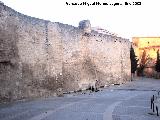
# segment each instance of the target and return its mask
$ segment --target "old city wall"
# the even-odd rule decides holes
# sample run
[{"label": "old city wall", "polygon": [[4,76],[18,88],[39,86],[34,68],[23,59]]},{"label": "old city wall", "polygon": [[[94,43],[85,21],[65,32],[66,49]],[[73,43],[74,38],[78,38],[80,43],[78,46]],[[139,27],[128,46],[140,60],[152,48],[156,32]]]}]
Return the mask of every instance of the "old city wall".
[{"label": "old city wall", "polygon": [[114,83],[123,83],[130,80],[130,66],[129,53],[130,43],[128,40],[118,37],[100,34],[92,30],[90,33],[85,34],[84,29],[79,27],[75,27],[68,25],[43,20],[27,16],[17,12],[1,3],[0,4],[0,84],[0,102],[11,101],[20,99],[53,96],[61,92],[65,92],[88,88],[90,86],[95,84],[97,79],[99,86],[108,85]]},{"label": "old city wall", "polygon": [[59,29],[57,24],[42,20],[26,16],[17,12],[6,6],[0,4],[0,84],[0,99],[4,101],[8,100],[12,100],[26,98],[43,96],[47,96],[53,94],[52,90],[54,91],[60,87],[61,87],[62,73],[62,44]]}]

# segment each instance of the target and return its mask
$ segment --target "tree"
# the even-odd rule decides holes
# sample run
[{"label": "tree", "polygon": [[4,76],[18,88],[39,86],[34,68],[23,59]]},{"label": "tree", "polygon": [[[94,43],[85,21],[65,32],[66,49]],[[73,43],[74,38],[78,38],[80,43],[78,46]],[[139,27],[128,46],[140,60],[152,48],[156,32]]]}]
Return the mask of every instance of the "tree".
[{"label": "tree", "polygon": [[159,49],[157,52],[157,58],[156,62],[155,69],[157,72],[160,72],[160,62]]},{"label": "tree", "polygon": [[146,67],[147,63],[149,59],[149,56],[147,56],[146,51],[147,50],[144,50],[139,63],[139,67],[137,68],[137,72],[138,76],[144,76],[143,72],[145,67]]},{"label": "tree", "polygon": [[149,57],[145,55],[148,55],[146,54],[146,50],[144,50],[141,58],[140,65],[145,66],[147,62],[148,58]]},{"label": "tree", "polygon": [[135,73],[136,69],[137,71],[138,61],[137,56],[136,56],[133,48],[132,45],[130,49],[130,53],[131,67],[131,73]]},{"label": "tree", "polygon": [[[137,56],[136,56],[133,48],[131,44],[130,52],[130,56],[131,64],[131,75],[133,76],[134,75],[136,70],[137,70],[138,62]],[[132,81],[132,76],[131,79]]]}]

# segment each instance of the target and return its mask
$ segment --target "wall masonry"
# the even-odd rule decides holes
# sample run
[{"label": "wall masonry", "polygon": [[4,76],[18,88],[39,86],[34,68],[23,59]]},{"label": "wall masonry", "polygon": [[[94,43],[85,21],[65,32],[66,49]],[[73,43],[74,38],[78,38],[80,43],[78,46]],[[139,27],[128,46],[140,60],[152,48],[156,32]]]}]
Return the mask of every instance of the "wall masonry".
[{"label": "wall masonry", "polygon": [[73,26],[55,22],[48,21],[27,16],[17,12],[1,3],[0,4],[0,84],[0,102],[11,101],[21,99],[54,96],[60,92],[77,91],[75,90],[85,89],[97,83],[98,83],[97,87],[108,85],[115,83],[119,83],[120,84],[130,80],[130,56],[129,54],[130,44],[129,40],[119,37],[109,35],[101,34],[95,31],[91,30],[91,26],[89,21],[81,21],[78,28]]}]

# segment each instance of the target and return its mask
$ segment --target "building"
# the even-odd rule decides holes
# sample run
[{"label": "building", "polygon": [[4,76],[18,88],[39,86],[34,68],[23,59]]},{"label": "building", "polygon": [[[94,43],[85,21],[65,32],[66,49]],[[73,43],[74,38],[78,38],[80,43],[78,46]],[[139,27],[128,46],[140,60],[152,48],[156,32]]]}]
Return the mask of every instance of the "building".
[{"label": "building", "polygon": [[135,52],[135,53],[137,56],[139,60],[139,64],[145,64],[144,74],[147,76],[154,76],[155,71],[154,69],[157,56],[157,52],[160,48],[160,37],[134,37],[132,38],[132,42]]}]

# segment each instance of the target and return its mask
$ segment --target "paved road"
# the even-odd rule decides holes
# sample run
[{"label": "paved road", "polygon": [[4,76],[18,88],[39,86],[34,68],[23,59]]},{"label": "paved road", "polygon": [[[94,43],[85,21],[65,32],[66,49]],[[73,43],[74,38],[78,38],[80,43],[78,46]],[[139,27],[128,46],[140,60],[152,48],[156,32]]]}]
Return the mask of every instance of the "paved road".
[{"label": "paved road", "polygon": [[147,114],[152,112],[150,109],[150,99],[153,94],[155,94],[155,90],[160,89],[160,80],[153,80],[144,78],[139,80],[134,81],[125,85],[117,86],[111,86],[110,88],[106,88],[101,91],[92,93],[87,92],[84,94],[69,94],[62,97],[57,97],[38,100],[25,102],[20,102],[12,104],[6,105],[0,105],[0,120],[160,120],[159,116]]}]

